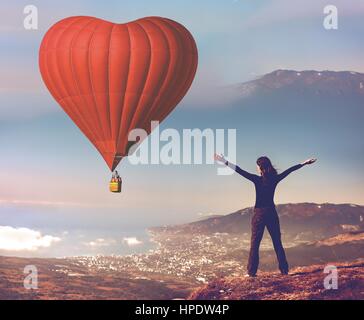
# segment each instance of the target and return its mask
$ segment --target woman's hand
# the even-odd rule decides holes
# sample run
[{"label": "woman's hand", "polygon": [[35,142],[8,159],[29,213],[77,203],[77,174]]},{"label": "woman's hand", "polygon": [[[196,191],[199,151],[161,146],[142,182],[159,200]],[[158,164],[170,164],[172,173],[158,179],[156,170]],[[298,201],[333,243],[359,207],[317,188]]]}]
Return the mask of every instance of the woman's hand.
[{"label": "woman's hand", "polygon": [[225,163],[227,161],[221,153],[220,155],[216,153],[214,155],[214,160],[220,162]]},{"label": "woman's hand", "polygon": [[318,159],[312,158],[310,159],[308,159],[301,164],[303,165],[307,165],[315,163],[317,160]]}]

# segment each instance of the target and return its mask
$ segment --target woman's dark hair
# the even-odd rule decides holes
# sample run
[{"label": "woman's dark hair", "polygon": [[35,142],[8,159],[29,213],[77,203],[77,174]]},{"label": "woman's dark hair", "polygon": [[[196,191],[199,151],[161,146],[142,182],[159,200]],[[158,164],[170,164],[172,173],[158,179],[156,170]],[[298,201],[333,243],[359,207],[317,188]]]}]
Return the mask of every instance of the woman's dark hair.
[{"label": "woman's dark hair", "polygon": [[273,166],[269,158],[265,156],[261,156],[263,157],[259,157],[256,162],[260,169],[263,178],[269,178],[273,177],[277,175],[277,171]]}]

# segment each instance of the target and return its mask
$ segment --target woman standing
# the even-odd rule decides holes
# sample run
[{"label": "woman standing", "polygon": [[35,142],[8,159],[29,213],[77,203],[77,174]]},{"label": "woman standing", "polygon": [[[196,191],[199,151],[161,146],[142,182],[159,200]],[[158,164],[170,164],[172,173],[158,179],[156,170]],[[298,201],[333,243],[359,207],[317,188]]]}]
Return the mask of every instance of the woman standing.
[{"label": "woman standing", "polygon": [[309,159],[300,164],[293,166],[278,175],[269,158],[265,156],[258,158],[256,162],[259,175],[252,174],[242,169],[238,166],[227,161],[223,155],[215,154],[215,160],[223,163],[228,166],[247,179],[254,183],[256,192],[256,199],[252,221],[251,245],[247,269],[249,277],[255,277],[256,275],[259,263],[259,248],[263,235],[266,226],[272,240],[279,264],[279,268],[282,274],[288,274],[289,268],[283,246],[281,240],[281,235],[278,215],[274,203],[274,195],[277,184],[292,172],[301,168],[306,165],[314,163],[317,159]]}]

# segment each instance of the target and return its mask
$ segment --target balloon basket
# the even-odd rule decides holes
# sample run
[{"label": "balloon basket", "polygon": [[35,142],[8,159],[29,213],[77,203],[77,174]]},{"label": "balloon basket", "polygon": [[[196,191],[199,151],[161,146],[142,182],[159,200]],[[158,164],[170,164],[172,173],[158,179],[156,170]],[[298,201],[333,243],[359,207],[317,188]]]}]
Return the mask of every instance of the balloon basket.
[{"label": "balloon basket", "polygon": [[115,193],[121,193],[121,189],[122,183],[121,181],[118,181],[114,182],[110,182],[109,184],[109,188],[110,192]]}]

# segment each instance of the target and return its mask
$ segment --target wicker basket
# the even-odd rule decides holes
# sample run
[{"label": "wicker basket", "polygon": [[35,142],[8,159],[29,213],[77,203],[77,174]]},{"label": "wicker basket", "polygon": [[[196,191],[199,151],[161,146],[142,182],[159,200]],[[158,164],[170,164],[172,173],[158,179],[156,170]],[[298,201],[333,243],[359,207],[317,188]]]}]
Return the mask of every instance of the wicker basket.
[{"label": "wicker basket", "polygon": [[121,180],[119,181],[111,181],[109,184],[109,190],[114,193],[120,193],[121,191],[121,187],[122,183]]}]

